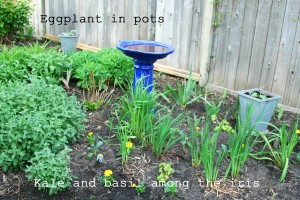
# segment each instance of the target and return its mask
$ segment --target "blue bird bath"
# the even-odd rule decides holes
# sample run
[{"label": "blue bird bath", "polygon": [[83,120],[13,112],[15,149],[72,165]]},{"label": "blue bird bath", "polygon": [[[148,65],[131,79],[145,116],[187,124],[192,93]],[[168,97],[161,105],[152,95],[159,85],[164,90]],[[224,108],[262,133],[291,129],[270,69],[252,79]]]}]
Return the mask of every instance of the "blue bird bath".
[{"label": "blue bird bath", "polygon": [[148,93],[152,91],[153,79],[153,73],[154,63],[159,59],[163,59],[168,55],[174,52],[175,49],[169,45],[153,41],[141,40],[126,40],[120,42],[116,47],[126,55],[133,58],[135,64],[134,67],[134,73],[133,88],[135,88],[138,79],[144,78],[144,82],[143,84],[145,88],[148,87],[147,91]]}]

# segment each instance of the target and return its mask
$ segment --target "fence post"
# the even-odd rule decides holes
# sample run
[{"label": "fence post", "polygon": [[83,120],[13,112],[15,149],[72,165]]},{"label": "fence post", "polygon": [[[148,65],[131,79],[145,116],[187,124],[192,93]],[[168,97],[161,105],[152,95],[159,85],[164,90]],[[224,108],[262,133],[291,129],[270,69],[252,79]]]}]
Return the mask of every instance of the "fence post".
[{"label": "fence post", "polygon": [[200,57],[200,70],[199,85],[202,86],[206,84],[208,80],[208,75],[210,59],[212,35],[212,21],[214,8],[212,1],[210,0],[204,0],[204,11],[202,25],[201,37],[200,52],[199,59]]},{"label": "fence post", "polygon": [[[41,0],[41,11],[40,15],[45,15],[45,0]],[[42,37],[45,35],[46,31],[46,24],[45,23],[41,23],[42,27],[41,26],[41,31]]]}]

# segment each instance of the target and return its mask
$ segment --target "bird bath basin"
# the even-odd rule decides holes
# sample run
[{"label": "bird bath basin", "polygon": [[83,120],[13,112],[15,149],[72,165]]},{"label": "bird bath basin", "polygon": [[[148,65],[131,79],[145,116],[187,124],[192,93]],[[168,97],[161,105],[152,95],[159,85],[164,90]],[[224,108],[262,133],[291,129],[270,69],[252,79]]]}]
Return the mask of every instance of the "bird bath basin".
[{"label": "bird bath basin", "polygon": [[153,79],[153,73],[154,63],[159,59],[163,59],[168,55],[174,52],[174,48],[166,44],[161,43],[153,41],[139,40],[126,40],[120,42],[116,47],[126,55],[133,58],[135,64],[134,67],[135,68],[134,73],[133,88],[135,88],[137,80],[144,77],[144,82],[143,84],[145,88],[148,87],[147,91],[148,93],[152,91]]}]

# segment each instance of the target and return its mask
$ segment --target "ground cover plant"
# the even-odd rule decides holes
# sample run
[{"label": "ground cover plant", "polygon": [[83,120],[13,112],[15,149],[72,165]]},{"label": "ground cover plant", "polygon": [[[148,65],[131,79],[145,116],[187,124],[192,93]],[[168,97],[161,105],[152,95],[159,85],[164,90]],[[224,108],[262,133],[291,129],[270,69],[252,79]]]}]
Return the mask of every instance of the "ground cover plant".
[{"label": "ground cover plant", "polygon": [[62,54],[54,47],[49,48],[47,42],[41,45],[37,42],[26,46],[16,46],[12,48],[9,48],[5,46],[0,47],[0,80],[4,81],[15,80],[27,80],[32,75],[40,76],[44,78],[49,83],[59,83],[61,78],[71,67],[70,61],[67,56]]}]

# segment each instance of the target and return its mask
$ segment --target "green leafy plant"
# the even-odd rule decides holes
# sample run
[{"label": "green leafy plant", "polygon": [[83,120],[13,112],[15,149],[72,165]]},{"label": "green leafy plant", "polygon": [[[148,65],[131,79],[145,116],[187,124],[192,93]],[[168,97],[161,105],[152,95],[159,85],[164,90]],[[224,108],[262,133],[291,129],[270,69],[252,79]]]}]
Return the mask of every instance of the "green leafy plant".
[{"label": "green leafy plant", "polygon": [[246,112],[246,118],[242,122],[240,116],[238,118],[237,127],[237,131],[230,134],[229,146],[230,152],[230,162],[228,167],[226,171],[225,178],[230,171],[230,173],[232,178],[237,178],[242,167],[245,165],[252,150],[254,145],[256,144],[257,136],[257,135],[254,130],[254,126],[252,125],[251,124],[251,106],[248,106]]},{"label": "green leafy plant", "polygon": [[41,44],[36,43],[25,46],[14,46],[11,48],[4,47],[0,52],[0,80],[6,81],[11,80],[28,80],[30,76],[34,75],[43,77],[48,83],[59,83],[61,78],[67,71],[71,69],[71,64],[69,58],[65,55],[58,52],[54,47],[50,48],[47,47],[48,43]]},{"label": "green leafy plant", "polygon": [[190,131],[190,137],[187,143],[189,147],[192,157],[192,166],[195,167],[199,167],[201,163],[200,155],[201,151],[200,144],[200,121],[202,121],[195,116],[197,115],[194,115],[194,120],[192,121],[189,117],[188,119],[188,123]]},{"label": "green leafy plant", "polygon": [[30,25],[30,19],[33,9],[31,5],[32,5],[30,0],[0,0],[0,43],[5,40],[10,40],[15,39],[17,35],[22,37],[28,34],[32,37],[32,29]]},{"label": "green leafy plant", "polygon": [[[259,133],[260,136],[263,140],[265,144],[264,145],[262,151],[258,152],[259,153],[254,154],[254,157],[261,160],[267,160],[273,162],[278,167],[281,172],[281,175],[279,179],[280,182],[284,180],[288,171],[288,168],[291,154],[292,154],[294,148],[298,142],[298,135],[297,133],[298,119],[294,125],[292,130],[288,131],[285,124],[284,124],[279,128],[271,124],[268,125],[274,127],[274,132],[266,133]],[[277,142],[279,145],[275,145]]]},{"label": "green leafy plant", "polygon": [[133,148],[133,144],[130,140],[135,138],[136,137],[132,136],[131,135],[130,129],[127,122],[122,121],[121,120],[116,128],[117,130],[117,135],[119,140],[120,146],[120,150],[122,158],[122,164],[124,164],[127,162],[129,155],[131,152]]},{"label": "green leafy plant", "polygon": [[225,91],[220,99],[215,99],[210,102],[207,99],[206,94],[205,97],[201,97],[201,99],[205,102],[206,118],[211,118],[209,119],[213,122],[217,120],[218,113],[220,112],[221,106],[223,104],[224,100],[225,99],[227,95],[227,91]]},{"label": "green leafy plant", "polygon": [[255,91],[251,93],[250,96],[255,98],[263,100],[263,99],[267,99],[267,96],[258,91]]},{"label": "green leafy plant", "polygon": [[129,92],[124,92],[125,94],[118,99],[118,102],[115,107],[117,111],[116,114],[118,121],[122,121],[126,122],[132,135],[142,142],[143,146],[150,144],[150,134],[153,129],[153,123],[155,116],[154,111],[158,108],[157,99],[159,98],[159,94],[154,91],[147,93],[147,86],[145,89],[143,86],[143,79],[139,79],[136,84],[135,91],[133,88],[132,84],[129,83],[128,86]]},{"label": "green leafy plant", "polygon": [[179,114],[176,118],[173,119],[172,114],[167,112],[161,113],[161,111],[156,113],[157,119],[152,132],[150,135],[150,142],[152,145],[152,150],[154,154],[158,157],[165,153],[168,149],[178,141],[181,139],[181,135],[178,134],[179,130],[178,127],[183,118],[183,114]]},{"label": "green leafy plant", "polygon": [[[96,87],[100,90],[103,89],[104,89],[108,86],[105,84],[108,78],[109,73],[107,68],[102,67],[101,70],[98,63],[91,61],[86,61],[82,66],[76,69],[75,74],[75,78],[79,79],[78,80],[77,85],[82,88],[86,89],[90,89],[90,90]],[[100,85],[100,89],[99,87]]]},{"label": "green leafy plant", "polygon": [[[100,80],[98,85],[95,81],[95,76],[93,72],[91,71],[90,70],[89,77],[89,85],[86,81],[86,89],[84,92],[84,104],[87,109],[92,110],[97,110],[110,103],[111,97],[112,93],[113,95],[114,90],[111,90],[109,93],[107,88],[106,85],[103,87],[103,84]],[[102,88],[105,88],[102,92],[101,90]],[[85,93],[86,90],[88,93]]]},{"label": "green leafy plant", "polygon": [[81,104],[76,100],[75,96],[68,97],[64,89],[60,86],[47,84],[44,79],[39,79],[35,77],[30,77],[30,83],[17,81],[15,82],[1,82],[0,87],[0,166],[5,171],[11,171],[19,168],[23,169],[35,153],[43,149],[46,143],[53,153],[56,153],[63,149],[66,145],[76,141],[80,137],[80,133],[85,129],[85,115],[81,109]]},{"label": "green leafy plant", "polygon": [[168,181],[165,186],[164,191],[166,193],[168,193],[173,197],[177,194],[179,190],[178,189],[176,182],[172,181]]},{"label": "green leafy plant", "polygon": [[35,187],[38,187],[39,190],[47,191],[51,195],[56,194],[66,189],[71,186],[73,177],[71,174],[71,171],[68,165],[70,158],[67,154],[72,150],[67,147],[63,150],[57,153],[53,153],[50,148],[46,147],[39,151],[35,152],[33,157],[28,161],[31,165],[27,165],[25,172],[26,172],[26,177],[30,180],[35,180]]},{"label": "green leafy plant", "polygon": [[71,31],[63,32],[59,35],[64,36],[74,36],[72,37],[78,36],[77,31],[78,30],[69,30]]},{"label": "green leafy plant", "polygon": [[99,147],[104,144],[102,140],[97,141],[97,139],[93,132],[90,132],[88,133],[86,138],[89,144],[89,147],[87,149],[89,153],[87,154],[87,158],[90,159],[94,156],[97,155]]},{"label": "green leafy plant", "polygon": [[133,73],[134,65],[133,61],[129,57],[125,56],[122,52],[114,48],[108,48],[95,53],[91,51],[80,51],[75,53],[71,56],[72,64],[75,70],[75,76],[78,80],[78,86],[84,88],[90,87],[89,77],[91,72],[93,73],[96,84],[101,84],[102,86],[109,85],[111,82],[115,85],[123,85],[129,80],[133,77]]},{"label": "green leafy plant", "polygon": [[167,182],[170,178],[170,177],[175,171],[172,167],[171,163],[162,163],[159,166],[159,168],[158,172],[160,173],[157,177],[157,181],[159,182],[163,182],[163,183]]},{"label": "green leafy plant", "polygon": [[132,187],[134,187],[136,192],[137,192],[138,195],[140,195],[146,191],[146,189],[144,181],[143,181],[138,184],[140,185],[137,185],[133,184]]},{"label": "green leafy plant", "polygon": [[201,93],[199,94],[196,93],[197,83],[197,82],[192,79],[192,72],[190,69],[190,72],[188,80],[184,80],[183,85],[181,85],[178,81],[177,84],[177,88],[173,88],[172,86],[168,84],[166,87],[166,93],[168,94],[174,99],[176,103],[182,107],[182,109],[184,109],[190,104],[198,100],[202,95]]},{"label": "green leafy plant", "polygon": [[226,132],[230,134],[235,134],[235,131],[227,120],[223,119],[225,120],[220,121],[222,122],[218,124],[219,125],[215,127],[214,130],[216,132],[222,132],[220,131]]},{"label": "green leafy plant", "polygon": [[[217,179],[219,171],[219,168],[225,155],[227,154],[227,147],[223,144],[221,145],[221,149],[217,150],[217,144],[218,132],[215,133],[210,130],[213,118],[211,116],[215,113],[216,109],[215,103],[211,104],[207,102],[205,106],[206,108],[206,116],[207,116],[205,121],[204,128],[201,129],[201,147],[200,158],[203,165],[204,170],[204,174],[206,178],[206,181],[210,182],[213,184]],[[215,157],[216,154],[218,154],[216,158]]]},{"label": "green leafy plant", "polygon": [[[213,185],[215,181],[216,181],[218,177],[219,169],[223,159],[227,152],[227,147],[224,145],[220,146],[223,148],[220,150],[217,149],[217,143],[218,133],[214,133],[212,135],[206,127],[206,129],[202,129],[201,134],[201,150],[200,155],[201,161],[203,165],[205,177],[207,182],[211,182]],[[218,154],[216,160],[215,157],[216,153],[217,154]]]},{"label": "green leafy plant", "polygon": [[277,119],[280,120],[281,120],[282,117],[284,112],[284,108],[280,106],[278,106],[276,110],[277,114]]}]

